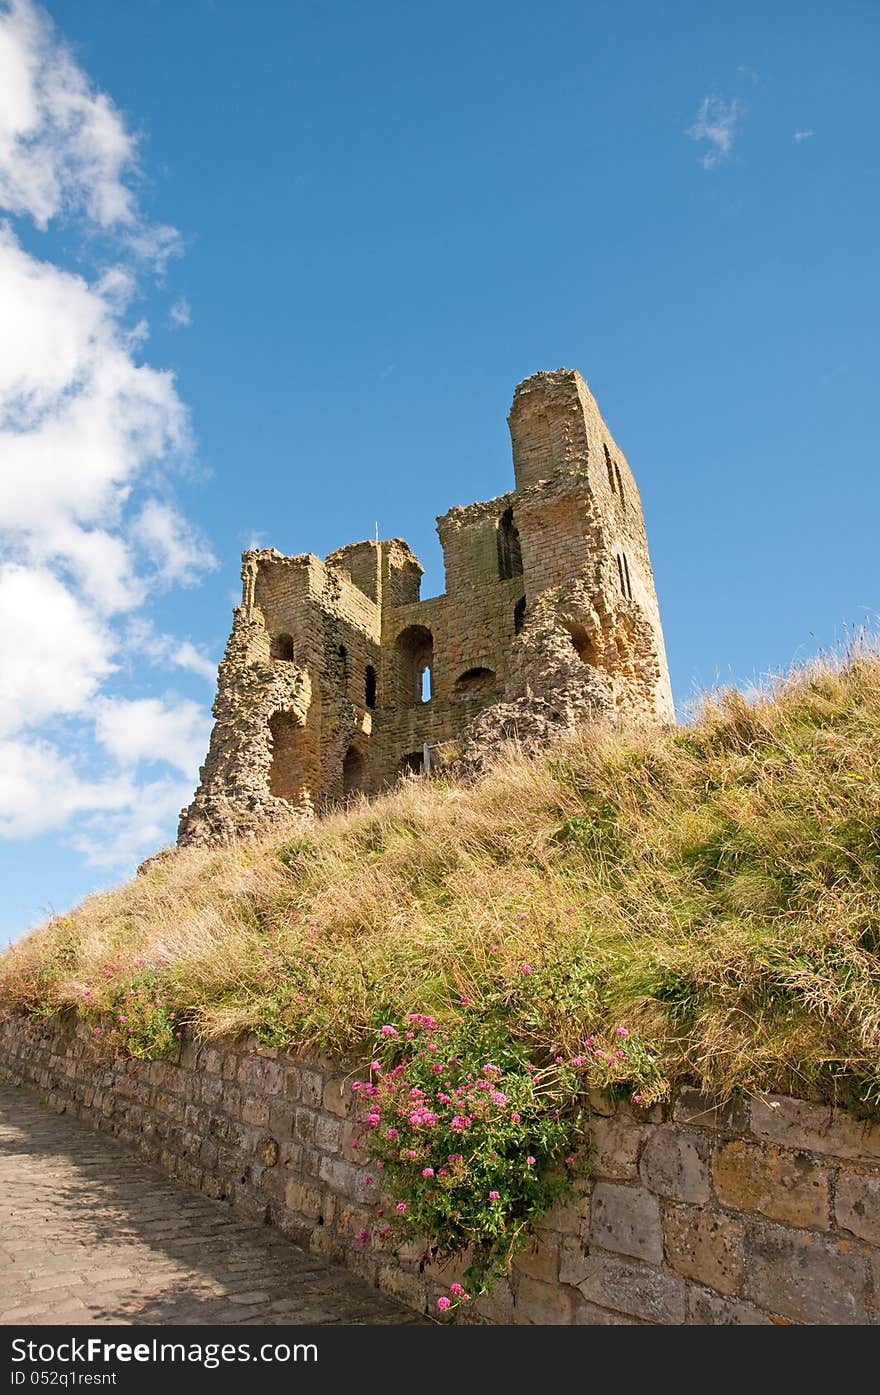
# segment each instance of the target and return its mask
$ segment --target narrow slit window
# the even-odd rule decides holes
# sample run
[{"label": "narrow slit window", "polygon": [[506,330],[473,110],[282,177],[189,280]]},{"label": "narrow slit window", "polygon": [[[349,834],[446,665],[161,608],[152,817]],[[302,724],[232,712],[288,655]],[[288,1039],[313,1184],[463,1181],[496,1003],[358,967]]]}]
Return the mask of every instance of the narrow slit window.
[{"label": "narrow slit window", "polygon": [[505,580],[522,574],[523,570],[521,547],[519,533],[514,521],[513,508],[508,508],[499,520],[497,532],[498,565],[500,579]]},{"label": "narrow slit window", "polygon": [[377,700],[377,676],[376,671],[373,665],[367,665],[365,672],[365,680],[364,684],[365,694],[365,706],[369,709],[375,709]]},{"label": "narrow slit window", "polygon": [[518,634],[522,631],[524,623],[526,610],[526,598],[523,596],[516,604],[513,615],[514,621],[514,633]]},{"label": "narrow slit window", "polygon": [[616,558],[621,594],[626,598],[626,585],[623,567],[623,560],[621,554],[617,554]]},{"label": "narrow slit window", "polygon": [[623,553],[623,564],[626,586],[626,594],[628,599],[632,600],[632,591],[627,557]]},{"label": "narrow slit window", "polygon": [[623,484],[619,466],[615,463],[614,467],[621,506],[625,508],[626,502]]},{"label": "narrow slit window", "polygon": [[615,492],[615,481],[614,466],[607,446],[603,442],[603,447],[608,477],[609,485],[613,495]]}]

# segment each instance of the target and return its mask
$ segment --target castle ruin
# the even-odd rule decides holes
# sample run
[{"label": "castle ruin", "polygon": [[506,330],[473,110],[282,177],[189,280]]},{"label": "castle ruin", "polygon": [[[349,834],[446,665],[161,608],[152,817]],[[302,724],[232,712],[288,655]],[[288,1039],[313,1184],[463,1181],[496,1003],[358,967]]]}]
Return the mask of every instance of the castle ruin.
[{"label": "castle ruin", "polygon": [[416,774],[451,761],[476,772],[505,738],[533,748],[589,719],[671,722],[675,716],[639,492],[632,474],[584,380],[576,371],[537,372],[516,388],[509,418],[516,489],[492,501],[453,508],[437,520],[447,576],[445,594],[420,600],[421,565],[403,539],[352,543],[321,559],[314,555],[286,556],[274,549],[249,550],[242,558],[243,596],[220,669],[210,748],[193,802],[180,816],[180,845],[218,843],[361,793],[372,796],[406,773]]}]

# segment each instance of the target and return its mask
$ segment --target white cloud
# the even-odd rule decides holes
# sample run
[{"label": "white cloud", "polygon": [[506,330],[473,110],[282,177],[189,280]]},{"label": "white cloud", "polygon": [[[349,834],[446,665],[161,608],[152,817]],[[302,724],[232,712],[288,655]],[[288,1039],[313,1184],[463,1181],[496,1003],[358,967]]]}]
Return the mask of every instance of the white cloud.
[{"label": "white cloud", "polygon": [[191,784],[168,778],[138,784],[136,797],[129,807],[107,813],[100,812],[82,823],[79,830],[71,840],[74,847],[81,852],[91,866],[105,868],[134,867],[142,858],[171,842],[180,810],[189,802],[192,793]]},{"label": "white cloud", "polygon": [[103,679],[113,670],[111,635],[51,572],[11,565],[0,571],[0,733],[10,733],[27,726],[32,727],[56,715],[78,713],[88,706]]},{"label": "white cloud", "polygon": [[171,661],[179,667],[204,678],[212,684],[216,683],[218,665],[205,654],[203,650],[199,649],[190,641],[186,640],[176,645],[170,655]]},{"label": "white cloud", "polygon": [[138,172],[137,140],[108,96],[95,89],[57,35],[49,17],[29,0],[9,0],[0,15],[0,203],[15,214],[29,216],[43,230],[60,214],[80,214],[97,229],[121,232],[132,251],[158,264],[179,248],[180,238],[173,228],[148,226],[140,216],[131,182]]},{"label": "white cloud", "polygon": [[0,742],[0,838],[21,839],[63,828],[74,816],[99,810],[118,811],[132,804],[136,797],[131,779],[126,773],[102,779],[86,779],[76,772],[71,760],[60,754],[57,748],[42,740],[13,739]]},{"label": "white cloud", "polygon": [[701,156],[699,162],[706,169],[714,168],[730,157],[737,131],[737,124],[745,112],[742,105],[736,98],[730,101],[714,96],[706,96],[701,103],[694,122],[685,132],[692,140],[708,142],[709,147]]},{"label": "white cloud", "polygon": [[809,139],[815,135],[815,131],[812,129],[802,129],[794,132],[792,138],[795,143],[800,143]]},{"label": "white cloud", "polygon": [[188,327],[192,322],[191,311],[189,303],[185,296],[180,296],[171,307],[169,314],[169,318],[172,325],[176,327]]},{"label": "white cloud", "polygon": [[[114,866],[172,835],[172,819],[188,796],[207,742],[208,710],[187,699],[107,695],[106,680],[124,683],[122,638],[139,626],[144,639],[142,662],[163,662],[213,680],[214,666],[191,640],[157,633],[145,607],[171,583],[191,584],[215,562],[209,547],[173,501],[170,481],[191,450],[188,414],[172,375],[143,361],[147,319],[128,320],[146,277],[182,246],[176,229],[147,221],[138,202],[138,139],[109,97],[97,89],[59,38],[49,17],[29,0],[0,0],[0,211],[14,221],[0,223],[0,548],[0,837],[21,838],[62,829],[89,861]],[[25,245],[16,221],[29,219],[40,231],[62,220],[80,239],[76,272],[46,260]],[[144,775],[143,764],[164,761],[175,773]],[[182,296],[171,313],[181,324],[190,312]]]},{"label": "white cloud", "polygon": [[142,654],[153,664],[165,664],[191,672],[205,679],[213,685],[217,678],[217,663],[201,648],[188,639],[182,641],[171,635],[157,632],[151,622],[143,617],[132,618],[125,631],[124,644],[126,651]]},{"label": "white cloud", "polygon": [[206,752],[210,727],[210,718],[202,706],[188,699],[177,700],[173,703],[154,698],[133,699],[108,698],[98,701],[95,713],[95,733],[98,740],[125,769],[142,762],[165,761],[193,780],[197,777],[199,766]]},{"label": "white cloud", "polygon": [[163,583],[190,585],[197,581],[204,570],[214,569],[218,564],[208,545],[188,521],[173,507],[152,497],[147,501],[133,526],[133,533],[145,549]]}]

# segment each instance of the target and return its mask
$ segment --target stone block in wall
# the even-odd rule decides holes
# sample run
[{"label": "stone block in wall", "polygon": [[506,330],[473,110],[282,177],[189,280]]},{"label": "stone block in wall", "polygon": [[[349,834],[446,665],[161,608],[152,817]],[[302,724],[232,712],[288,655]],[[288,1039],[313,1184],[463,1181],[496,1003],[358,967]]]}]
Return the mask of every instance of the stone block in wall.
[{"label": "stone block in wall", "polygon": [[381,1291],[403,1302],[418,1311],[425,1312],[427,1307],[427,1285],[421,1277],[398,1269],[392,1266],[381,1267],[378,1274],[378,1285]]},{"label": "stone block in wall", "polygon": [[638,1155],[645,1136],[645,1129],[624,1118],[595,1116],[591,1119],[589,1131],[592,1145],[591,1156],[592,1170],[597,1177],[615,1180],[634,1180],[638,1174]]},{"label": "stone block in wall", "polygon": [[363,1174],[361,1170],[344,1160],[337,1157],[322,1155],[317,1169],[319,1177],[338,1192],[351,1197],[360,1197],[363,1190]]},{"label": "stone block in wall", "polygon": [[685,1322],[687,1310],[687,1284],[682,1277],[615,1254],[592,1252],[583,1257],[580,1277],[575,1286],[586,1300],[604,1308],[624,1313],[651,1323],[678,1324]]},{"label": "stone block in wall", "polygon": [[705,1096],[698,1090],[685,1087],[677,1096],[673,1109],[674,1122],[731,1134],[749,1132],[749,1103],[739,1098],[720,1103]]},{"label": "stone block in wall", "polygon": [[257,1127],[265,1128],[269,1125],[270,1107],[270,1102],[268,1098],[262,1095],[247,1095],[242,1098],[240,1113],[242,1120]]},{"label": "stone block in wall", "polygon": [[673,1125],[659,1127],[651,1131],[641,1155],[639,1171],[643,1183],[652,1191],[662,1196],[685,1202],[705,1202],[710,1198],[709,1167],[710,1139],[705,1135]]},{"label": "stone block in wall", "polygon": [[276,1061],[253,1055],[247,1055],[240,1060],[238,1070],[238,1081],[244,1091],[278,1095],[283,1091],[285,1082],[284,1068]]},{"label": "stone block in wall", "polygon": [[743,1221],[703,1207],[670,1203],[666,1208],[663,1223],[667,1261],[671,1268],[686,1278],[690,1278],[728,1295],[740,1293],[745,1265],[745,1227]]},{"label": "stone block in wall", "polygon": [[657,1264],[663,1263],[663,1236],[659,1201],[645,1188],[604,1182],[596,1185],[593,1192],[590,1235],[592,1243],[608,1250]]},{"label": "stone block in wall", "polygon": [[314,1139],[316,1146],[326,1152],[341,1152],[343,1128],[341,1120],[336,1117],[322,1114],[316,1118],[314,1132]]},{"label": "stone block in wall", "polygon": [[694,1286],[689,1293],[688,1304],[688,1322],[693,1325],[772,1325],[774,1321],[772,1317],[756,1306],[740,1299],[725,1297],[710,1290]]},{"label": "stone block in wall", "polygon": [[567,1289],[554,1282],[550,1283],[526,1276],[517,1278],[514,1291],[514,1322],[532,1325],[570,1324],[572,1318],[573,1296]]},{"label": "stone block in wall", "polygon": [[762,1214],[769,1218],[805,1228],[828,1229],[830,1225],[830,1175],[827,1166],[804,1153],[738,1139],[725,1141],[718,1149],[713,1160],[712,1174],[716,1195],[721,1204],[731,1209]]},{"label": "stone block in wall", "polygon": [[638,1319],[628,1315],[602,1308],[576,1294],[574,1298],[572,1316],[571,1321],[573,1325],[645,1325]]},{"label": "stone block in wall", "polygon": [[518,1254],[515,1262],[517,1275],[526,1276],[547,1283],[557,1283],[560,1263],[560,1237],[552,1232],[547,1232],[539,1239],[528,1241],[523,1249]]},{"label": "stone block in wall", "polygon": [[322,1100],[323,1108],[330,1113],[345,1119],[349,1113],[351,1094],[351,1082],[346,1077],[332,1076],[325,1081]]},{"label": "stone block in wall", "polygon": [[321,1073],[303,1068],[299,1068],[299,1098],[306,1106],[318,1110],[323,1107],[324,1087],[324,1078]]},{"label": "stone block in wall", "polygon": [[320,1187],[307,1185],[295,1179],[288,1182],[285,1192],[285,1204],[291,1211],[315,1220],[322,1212],[323,1199]]},{"label": "stone block in wall", "polygon": [[295,1114],[295,1107],[288,1100],[280,1098],[270,1100],[269,1117],[269,1129],[273,1136],[282,1141],[290,1138],[293,1134]]},{"label": "stone block in wall", "polygon": [[748,1260],[744,1277],[743,1294],[762,1308],[805,1324],[864,1324],[874,1321],[871,1310],[871,1284],[866,1252],[863,1246],[851,1239],[792,1229],[767,1222],[754,1222],[747,1230]]},{"label": "stone block in wall", "polygon": [[769,1095],[763,1099],[750,1101],[750,1123],[752,1131],[757,1137],[770,1142],[847,1159],[861,1159],[869,1162],[880,1160],[880,1122],[860,1120],[842,1111],[785,1096]]},{"label": "stone block in wall", "polygon": [[[837,1225],[874,1245],[880,1246],[880,1171],[849,1168],[841,1168],[836,1180],[834,1212]],[[880,1303],[880,1291],[877,1296]]]}]

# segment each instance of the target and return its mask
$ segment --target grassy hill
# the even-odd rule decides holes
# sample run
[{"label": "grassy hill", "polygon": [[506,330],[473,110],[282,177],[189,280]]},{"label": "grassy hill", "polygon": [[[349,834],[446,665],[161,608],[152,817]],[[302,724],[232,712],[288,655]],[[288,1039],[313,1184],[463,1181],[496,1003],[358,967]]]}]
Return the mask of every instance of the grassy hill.
[{"label": "grassy hill", "polygon": [[0,1006],[38,1016],[75,1008],[111,1050],[149,1056],[169,1049],[184,1026],[203,1038],[252,1030],[273,1044],[347,1052],[373,1051],[380,1026],[426,1012],[452,1031],[479,1019],[541,1062],[582,1058],[588,1081],[654,1099],[684,1078],[721,1094],[773,1088],[877,1108],[880,1090],[880,658],[870,653],[805,669],[751,703],[734,691],[711,699],[691,726],[660,732],[589,730],[540,761],[511,758],[475,787],[415,781],[300,832],[218,850],[178,852],[118,890],[91,898],[71,915],[51,920],[0,958]]}]

